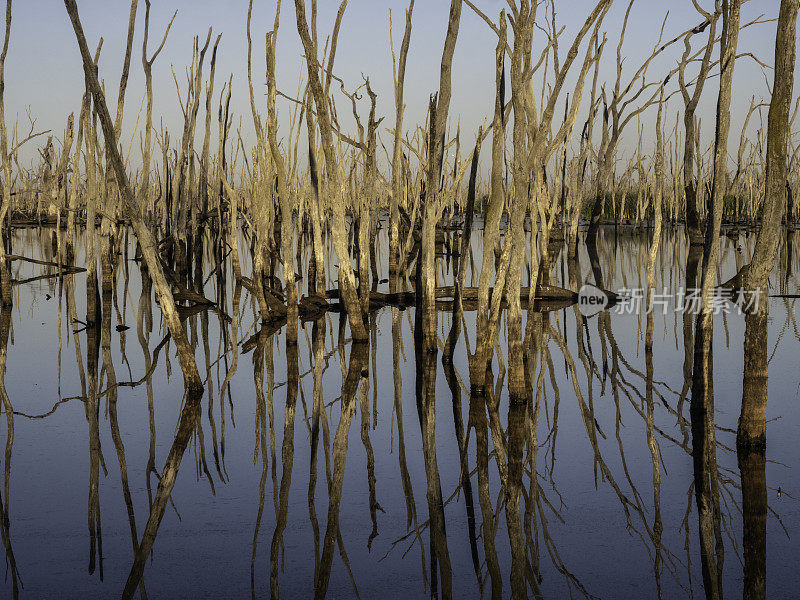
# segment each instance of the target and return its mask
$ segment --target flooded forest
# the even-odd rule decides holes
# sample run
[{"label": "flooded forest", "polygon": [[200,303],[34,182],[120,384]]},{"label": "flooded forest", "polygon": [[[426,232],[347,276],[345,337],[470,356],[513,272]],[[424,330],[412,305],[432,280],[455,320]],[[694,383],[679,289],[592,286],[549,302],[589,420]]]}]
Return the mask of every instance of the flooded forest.
[{"label": "flooded forest", "polygon": [[[336,0],[333,19],[318,17],[317,0],[255,1],[270,19],[254,18],[254,0],[231,3],[246,53],[234,74],[218,68],[225,45],[216,27],[198,30],[191,47],[170,46],[170,34],[190,6],[169,0],[131,0],[128,23],[108,24],[110,36],[127,31],[124,56],[106,56],[102,39],[83,30],[90,3],[72,0],[54,3],[84,68],[67,75],[81,83],[82,99],[63,98],[62,129],[42,130],[7,107],[7,58],[17,39],[15,13],[33,0],[7,0],[0,57],[0,403],[0,533],[5,561],[1,598],[665,598],[791,598],[799,592],[800,469],[800,331],[794,312],[799,296],[800,97],[795,94],[797,0],[687,0],[655,6],[648,0],[592,0],[584,5],[554,0],[437,0],[435,10],[447,16],[433,60],[439,84],[420,95],[408,62],[430,3],[401,0],[386,3],[385,47],[366,49],[390,57],[392,88],[342,77],[336,50],[356,9]],[[453,83],[453,70],[467,50],[488,55],[495,77],[475,84],[492,91],[482,123],[462,127],[459,111],[471,94]],[[629,44],[639,3],[659,22],[648,48]],[[300,44],[302,71],[286,81],[279,66],[299,57],[281,50],[290,37]],[[156,107],[177,95],[181,127],[167,128]],[[758,55],[739,40],[747,30],[769,37],[770,56]],[[492,35],[493,45],[478,48],[464,30],[466,21]],[[153,70],[178,60],[171,65],[174,88],[154,84]],[[734,76],[744,62],[763,71],[763,83]],[[173,20],[151,18],[151,3],[167,5]],[[412,123],[405,108],[425,104],[425,119]],[[713,121],[698,116],[702,100],[715,106]],[[250,96],[231,102],[235,78]],[[144,79],[143,90],[128,84],[134,70]],[[745,121],[730,115],[743,101]]]}]

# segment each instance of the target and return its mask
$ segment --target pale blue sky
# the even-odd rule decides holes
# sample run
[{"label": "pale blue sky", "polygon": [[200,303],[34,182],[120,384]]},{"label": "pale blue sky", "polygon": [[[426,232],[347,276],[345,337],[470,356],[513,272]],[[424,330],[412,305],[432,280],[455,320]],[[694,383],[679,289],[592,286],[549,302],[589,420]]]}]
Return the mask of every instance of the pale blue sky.
[{"label": "pale blue sky", "polygon": [[[39,129],[52,129],[60,138],[68,113],[78,110],[84,79],[72,29],[61,0],[14,0],[11,44],[6,66],[7,120],[18,114],[24,126],[28,107]],[[223,81],[234,75],[232,106],[246,136],[252,131],[246,80],[246,51],[245,26],[248,0],[152,0],[150,46],[155,48],[173,11],[179,10],[168,41],[154,68],[155,124],[163,117],[175,140],[180,126],[180,111],[170,69],[172,65],[184,90],[184,69],[190,61],[193,35],[204,37],[209,26],[223,35],[217,62],[216,98]],[[361,83],[361,72],[368,76],[379,97],[379,114],[386,117],[385,126],[394,123],[391,57],[388,44],[389,10],[393,12],[396,47],[401,41],[406,0],[350,0],[343,22],[335,70],[352,89]],[[451,127],[459,116],[466,141],[493,108],[495,35],[465,4],[454,62]],[[438,71],[449,6],[449,0],[417,0],[406,84],[406,127],[423,122],[429,94],[438,87]],[[122,61],[130,2],[126,0],[77,0],[89,44],[94,48],[101,34],[105,39],[99,70],[106,83],[110,104],[114,107]],[[670,9],[665,38],[670,38],[700,21],[690,0],[663,1],[636,0],[624,48],[627,68],[637,67],[655,43],[665,12]],[[282,91],[295,96],[301,74],[301,51],[295,24],[294,1],[284,0],[278,49],[278,86]],[[768,90],[760,68],[750,59],[739,61],[734,85],[732,149],[738,142],[739,130],[752,94],[768,100]],[[126,101],[125,144],[129,143],[145,90],[140,59],[145,0],[140,0],[133,60]],[[275,1],[256,0],[253,14],[254,74],[257,95],[264,92],[264,33],[272,27]],[[594,5],[594,0],[556,1],[558,23],[567,26],[560,49],[563,60],[572,37]],[[615,50],[627,1],[617,0],[603,27],[609,38],[600,78],[613,87]],[[751,52],[769,64],[773,59],[775,24],[753,26],[741,34],[740,51]],[[699,113],[705,134],[712,134],[716,88],[715,79],[707,86]],[[780,1],[751,0],[743,9],[743,23],[765,12],[767,19],[776,16]],[[339,1],[319,0],[319,33],[321,41],[330,33]],[[675,65],[682,49],[680,44],[651,69],[653,77]],[[495,18],[505,3],[500,0],[478,0],[477,5]],[[670,123],[683,104],[677,95],[669,107]],[[543,33],[536,31],[535,54],[544,46]],[[349,106],[339,101],[339,114],[350,115]],[[35,144],[23,153],[28,161],[35,155]],[[285,119],[289,105],[281,101],[279,109]],[[138,133],[132,159],[137,164]],[[646,142],[652,140],[647,126]]]}]

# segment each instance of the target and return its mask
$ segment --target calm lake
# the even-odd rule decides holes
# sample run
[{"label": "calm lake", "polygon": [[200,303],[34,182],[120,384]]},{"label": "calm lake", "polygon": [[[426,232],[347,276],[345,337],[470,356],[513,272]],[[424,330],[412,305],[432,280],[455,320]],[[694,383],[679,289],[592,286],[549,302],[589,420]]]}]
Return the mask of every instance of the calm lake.
[{"label": "calm lake", "polygon": [[[464,313],[454,321],[453,302],[439,302],[439,354],[417,351],[414,307],[384,307],[369,314],[370,344],[352,344],[343,313],[331,311],[300,324],[298,346],[287,346],[281,324],[261,324],[253,295],[235,282],[229,262],[218,268],[208,247],[188,278],[216,306],[183,314],[205,386],[199,416],[189,429],[178,427],[185,398],[181,371],[145,271],[135,259],[135,237],[122,228],[111,294],[100,295],[101,320],[88,329],[86,272],[57,277],[57,266],[13,261],[14,306],[2,314],[3,455],[2,534],[6,565],[0,598],[114,598],[122,595],[153,505],[167,503],[151,555],[137,558],[144,574],[136,598],[313,598],[404,598],[441,597],[448,587],[453,598],[510,597],[512,565],[543,598],[702,598],[708,585],[721,585],[726,597],[740,597],[754,578],[765,577],[768,598],[797,597],[800,514],[800,362],[800,332],[796,318],[800,238],[785,232],[771,281],[767,342],[769,399],[766,456],[737,460],[736,429],[742,400],[745,320],[735,302],[721,300],[713,331],[714,411],[700,428],[690,413],[694,315],[678,309],[692,261],[681,229],[667,227],[657,256],[654,311],[627,301],[586,319],[575,304],[522,315],[541,324],[542,337],[526,356],[530,396],[525,404],[509,404],[506,377],[507,346],[504,315],[486,390],[470,390],[468,355],[475,350],[475,307],[464,301]],[[552,268],[551,283],[576,291],[587,281],[618,293],[645,288],[649,232],[603,229],[593,258],[581,243],[578,263],[567,261],[562,250]],[[751,257],[755,236],[741,231],[721,237],[719,282],[731,278]],[[50,229],[16,229],[13,233],[13,253],[45,262],[56,261]],[[180,435],[189,435],[170,499],[156,493],[171,447]],[[378,245],[378,291],[389,292],[385,222]],[[453,282],[453,266],[443,255],[439,283]],[[473,237],[474,269],[479,269],[480,225]],[[698,466],[691,452],[702,445],[708,458]],[[478,281],[470,267],[465,284]]]}]

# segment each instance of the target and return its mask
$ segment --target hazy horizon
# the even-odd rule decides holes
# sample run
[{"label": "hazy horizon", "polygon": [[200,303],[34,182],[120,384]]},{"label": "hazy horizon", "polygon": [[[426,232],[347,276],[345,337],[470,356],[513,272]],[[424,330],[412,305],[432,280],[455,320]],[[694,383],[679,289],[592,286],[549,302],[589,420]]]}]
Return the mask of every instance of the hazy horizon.
[{"label": "hazy horizon", "polygon": [[[61,139],[68,114],[79,111],[84,81],[76,40],[61,0],[18,0],[13,5],[11,39],[6,65],[6,118],[11,124],[16,116],[24,133],[28,131],[27,112],[36,120],[36,131],[51,129],[55,139]],[[219,2],[152,1],[148,53],[154,52],[173,13],[178,11],[165,46],[153,67],[154,127],[159,130],[162,121],[175,140],[183,124],[172,69],[185,94],[185,71],[191,59],[194,35],[200,37],[201,46],[211,25],[212,41],[222,33],[217,60],[212,120],[214,124],[221,87],[233,73],[232,112],[246,144],[254,140],[246,71],[247,43],[245,37],[248,0]],[[334,71],[353,91],[366,75],[378,96],[378,115],[385,117],[380,132],[385,145],[391,141],[385,130],[394,124],[392,61],[389,45],[389,10],[393,16],[395,49],[399,51],[408,3],[404,0],[350,0],[343,18]],[[453,136],[460,123],[463,147],[471,146],[479,124],[490,118],[494,101],[494,51],[497,36],[465,3],[453,67],[453,94],[449,124]],[[416,2],[405,86],[405,133],[424,123],[430,94],[438,89],[439,66],[449,7],[447,0]],[[104,43],[99,65],[110,106],[114,111],[124,52],[130,6],[127,0],[107,3],[96,0],[80,0],[78,6],[89,44],[94,49],[102,35]],[[652,51],[667,13],[664,3],[640,0],[633,4],[624,45],[624,82]],[[139,2],[122,138],[126,151],[133,140],[130,169],[135,170],[140,162],[139,138],[145,117],[137,119],[144,99],[144,78],[141,62],[145,1]],[[306,78],[301,47],[296,29],[294,3],[286,0],[282,5],[277,54],[277,88],[292,97]],[[735,157],[741,128],[752,97],[768,103],[771,79],[753,59],[746,56],[737,61],[733,88],[731,151]],[[273,27],[275,2],[255,1],[251,27],[253,43],[253,81],[261,114],[265,114],[264,34]],[[628,2],[617,0],[602,25],[608,38],[600,69],[599,85],[605,84],[609,95],[615,79],[616,48]],[[596,3],[592,0],[579,0],[569,5],[556,1],[557,25],[566,27],[559,41],[562,62],[574,35]],[[751,53],[767,65],[773,62],[775,22],[768,22],[741,31],[739,53]],[[664,28],[664,42],[702,21],[690,0],[672,6]],[[698,111],[704,145],[712,140],[718,79],[707,82]],[[684,45],[678,42],[652,65],[647,80],[658,80],[679,61]],[[339,1],[319,2],[318,28],[321,47],[331,32]],[[765,19],[775,19],[779,4],[750,2],[743,6],[742,23],[748,23],[763,13]],[[654,140],[654,107],[642,114],[644,154],[650,156]],[[683,112],[683,102],[678,92],[671,99],[665,113],[668,133]],[[636,149],[636,123],[630,124],[620,145],[619,156],[630,156]],[[45,135],[25,145],[19,163],[29,165],[47,139]],[[344,128],[353,131],[349,103],[337,90],[337,104]],[[505,3],[500,0],[481,0],[475,4],[495,21]],[[292,103],[279,98],[278,109],[282,136],[286,136]],[[543,30],[535,30],[534,53],[537,57],[547,43]],[[536,20],[544,27],[550,6],[542,3]],[[588,80],[578,124],[587,117]],[[571,73],[574,77],[586,47],[585,41]],[[697,35],[692,48],[700,48],[706,35]],[[558,103],[561,107],[571,86],[568,82]],[[541,92],[541,77],[535,79],[537,98]],[[678,91],[676,76],[666,89]],[[752,118],[750,132],[758,128],[758,116]],[[208,55],[204,72],[204,91],[208,76]],[[360,104],[366,118],[367,101]],[[198,119],[204,118],[203,102]]]}]

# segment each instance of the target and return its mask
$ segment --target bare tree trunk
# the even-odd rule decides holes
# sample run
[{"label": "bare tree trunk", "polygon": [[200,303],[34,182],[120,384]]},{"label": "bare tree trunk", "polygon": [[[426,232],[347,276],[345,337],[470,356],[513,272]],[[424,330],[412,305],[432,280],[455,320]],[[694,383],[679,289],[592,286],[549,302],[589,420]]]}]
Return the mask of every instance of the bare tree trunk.
[{"label": "bare tree trunk", "polygon": [[[571,207],[572,214],[567,238],[568,242],[568,258],[577,260],[578,252],[578,232],[583,206],[583,198],[584,182],[592,140],[597,109],[597,84],[599,72],[600,59],[604,46],[595,40],[595,47],[596,61],[594,70],[590,103],[590,113],[581,136],[581,150],[577,160],[576,171],[570,191]],[[593,214],[597,202],[593,206]]]},{"label": "bare tree trunk", "polygon": [[720,54],[722,69],[717,107],[717,126],[714,159],[714,179],[711,212],[706,226],[703,267],[701,278],[702,296],[702,308],[696,319],[691,400],[691,405],[695,474],[695,489],[701,541],[701,555],[704,581],[707,598],[722,598],[723,548],[718,531],[718,470],[716,465],[715,410],[713,383],[713,293],[717,271],[722,205],[726,182],[726,162],[730,121],[729,117],[734,66],[738,41],[741,0],[723,0],[723,29]]},{"label": "bare tree trunk", "polygon": [[199,201],[201,209],[201,221],[208,219],[209,203],[208,204],[209,195],[208,191],[211,186],[211,182],[209,178],[210,150],[211,120],[211,109],[215,77],[215,70],[218,45],[221,38],[221,34],[219,34],[213,48],[210,68],[209,79],[206,92],[204,137],[201,157],[199,187]]},{"label": "bare tree trunk", "polygon": [[439,93],[432,97],[430,107],[430,130],[428,142],[428,155],[427,174],[424,203],[422,214],[422,233],[420,259],[417,268],[422,270],[420,278],[422,289],[418,289],[418,308],[424,312],[422,324],[426,350],[433,353],[437,348],[437,314],[435,308],[436,270],[436,226],[441,215],[440,180],[442,169],[442,157],[452,91],[451,87],[452,61],[459,30],[462,5],[462,0],[451,0],[447,32],[440,67]]},{"label": "bare tree trunk", "polygon": [[723,28],[720,55],[721,73],[717,107],[715,148],[713,160],[713,185],[711,193],[711,211],[706,226],[702,281],[703,303],[704,308],[702,316],[709,324],[712,316],[710,311],[711,301],[719,258],[719,241],[724,199],[727,186],[727,168],[728,142],[730,130],[730,112],[733,75],[737,51],[740,23],[741,0],[722,0]]},{"label": "bare tree trunk", "polygon": [[[85,140],[86,150],[85,155],[86,181],[86,212],[85,247],[87,275],[87,328],[91,328],[97,325],[97,312],[91,308],[97,306],[96,282],[97,272],[96,234],[97,206],[99,193],[97,179],[97,157],[96,153],[97,143],[96,123],[97,119],[96,114],[97,108],[91,106],[85,122]],[[90,84],[87,77],[86,90],[90,91]]]},{"label": "bare tree trunk", "polygon": [[[766,166],[765,198],[762,212],[761,227],[746,278],[745,287],[758,295],[758,312],[764,315],[752,315],[749,320],[766,319],[769,307],[768,292],[768,280],[775,261],[780,237],[782,219],[786,209],[787,145],[789,131],[789,116],[794,80],[796,37],[796,25],[799,0],[782,0],[779,15],[775,49],[775,74],[768,120]],[[737,447],[743,449],[763,449],[766,443],[766,389],[763,394],[751,394],[743,397],[737,433]],[[751,359],[745,348],[745,370],[749,367],[747,360],[756,360],[757,350]],[[766,363],[757,369],[761,369],[766,380]]]},{"label": "bare tree trunk", "polygon": [[326,283],[325,266],[325,258],[323,236],[322,209],[320,203],[319,170],[316,149],[316,128],[313,114],[311,96],[307,91],[305,99],[305,107],[308,138],[309,168],[313,195],[309,204],[309,216],[311,221],[314,259],[314,266],[316,279],[314,283],[317,294],[322,294],[325,290]]},{"label": "bare tree trunk", "polygon": [[[531,52],[536,5],[531,6],[529,0],[522,0],[514,20],[514,46],[510,67],[513,114],[514,118],[513,125],[512,190],[508,227],[505,244],[512,244],[510,263],[505,286],[505,293],[508,304],[509,398],[512,403],[525,403],[526,394],[523,365],[521,301],[519,291],[526,250],[524,223],[530,202],[530,191],[532,187],[536,195],[542,193],[540,174],[527,143],[528,129],[536,126],[529,122],[525,108],[526,96],[530,91],[530,84],[527,73]],[[512,587],[515,597],[522,597],[525,592],[523,573],[516,564],[512,564]],[[532,251],[532,280],[530,285],[535,287],[538,279],[539,256],[534,241]],[[538,228],[536,214],[531,212],[531,239],[535,241]],[[495,294],[503,293],[503,288],[495,285]],[[542,227],[547,228],[547,223],[543,221]]]},{"label": "bare tree trunk", "polygon": [[6,0],[5,30],[3,48],[0,57],[0,158],[2,162],[3,176],[2,203],[0,207],[0,306],[11,306],[13,301],[10,267],[6,259],[5,243],[3,239],[3,234],[5,227],[5,220],[10,206],[12,186],[12,178],[11,157],[8,150],[8,138],[5,117],[5,105],[4,101],[5,83],[5,60],[8,52],[12,15],[12,0]]},{"label": "bare tree trunk", "polygon": [[[343,302],[348,314],[353,340],[368,341],[369,333],[365,325],[357,292],[351,257],[347,245],[347,228],[345,216],[345,204],[344,191],[340,185],[328,100],[320,80],[316,46],[312,41],[306,17],[305,4],[303,0],[295,0],[298,32],[304,47],[309,78],[309,85],[317,110],[317,117],[322,140],[322,146],[325,159],[325,170],[327,177],[327,193],[331,195],[330,203],[332,211],[331,236],[339,262],[339,284]],[[347,6],[344,0],[342,7]]]},{"label": "bare tree trunk", "polygon": [[146,97],[146,114],[142,163],[142,198],[140,205],[145,210],[152,211],[153,207],[151,203],[150,176],[150,161],[152,145],[152,118],[153,100],[152,77],[152,66],[165,44],[169,31],[177,13],[176,10],[166,29],[160,44],[151,58],[147,59],[147,47],[149,32],[149,16],[151,4],[150,0],[146,0],[145,21],[142,48],[142,64],[145,75]]},{"label": "bare tree trunk", "polygon": [[[696,3],[695,6],[706,20],[699,30],[709,27],[708,39],[704,52],[699,73],[694,83],[694,90],[690,95],[685,80],[685,69],[691,54],[690,36],[684,39],[685,51],[681,61],[679,73],[679,82],[685,105],[684,117],[685,137],[683,168],[685,199],[685,206],[686,226],[689,237],[690,243],[698,245],[703,243],[703,228],[697,200],[698,182],[695,173],[697,124],[695,114],[702,92],[710,70],[712,53],[715,44],[717,21],[718,15],[706,13]],[[738,22],[736,35],[738,36]]]},{"label": "bare tree trunk", "polygon": [[188,342],[177,312],[171,290],[165,276],[156,252],[155,241],[143,221],[137,207],[120,157],[115,144],[113,125],[92,61],[80,21],[75,0],[65,0],[65,5],[73,25],[83,60],[86,77],[94,100],[107,145],[111,147],[109,157],[120,187],[121,196],[132,226],[142,248],[142,254],[154,283],[161,307],[170,332],[178,347],[180,363],[184,373],[185,382],[191,396],[202,394],[203,388],[194,358],[194,352]]},{"label": "bare tree trunk", "polygon": [[126,46],[126,50],[119,87],[116,117],[114,127],[117,143],[119,142],[121,131],[126,90],[128,81],[132,51],[136,15],[138,4],[138,0],[131,0]]},{"label": "bare tree trunk", "polygon": [[295,229],[293,221],[292,206],[290,201],[285,164],[278,145],[277,136],[278,123],[275,104],[277,91],[275,77],[275,49],[278,25],[278,15],[276,15],[275,28],[267,35],[267,75],[268,97],[268,118],[267,133],[277,182],[277,186],[281,210],[281,255],[283,259],[283,271],[286,294],[287,308],[287,343],[297,344],[297,334],[298,298],[295,277],[294,257],[292,252]]},{"label": "bare tree trunk", "polygon": [[489,356],[493,342],[489,335],[490,317],[490,286],[495,259],[495,254],[499,241],[499,225],[503,210],[505,199],[503,184],[503,165],[505,130],[504,106],[505,74],[504,60],[507,41],[507,29],[505,11],[500,11],[499,32],[495,55],[496,81],[495,107],[494,111],[490,194],[488,207],[484,208],[483,254],[478,287],[478,305],[475,354],[470,358],[470,382],[479,394],[483,391]]},{"label": "bare tree trunk", "polygon": [[204,388],[196,365],[193,348],[189,343],[175,305],[170,286],[165,277],[156,249],[155,240],[143,221],[130,186],[117,146],[113,125],[81,25],[75,0],[65,0],[65,6],[72,22],[83,61],[85,75],[94,99],[105,137],[108,156],[115,175],[124,207],[141,247],[142,255],[152,279],[169,331],[177,347],[179,360],[184,376],[184,383],[187,392],[176,435],[166,461],[148,520],[143,531],[141,541],[123,593],[123,598],[128,599],[132,597],[140,582],[146,559],[152,549],[158,529],[166,508],[166,503],[174,486],[181,460],[195,427]]},{"label": "bare tree trunk", "polygon": [[[77,126],[77,136],[75,152],[72,164],[72,177],[67,208],[66,255],[67,262],[72,263],[74,259],[75,216],[78,210],[78,178],[80,158],[83,150],[83,139],[86,129],[86,123],[89,117],[89,109],[91,105],[91,94],[87,87],[83,94],[80,113]],[[94,55],[94,65],[96,70],[103,41],[102,37]]]},{"label": "bare tree trunk", "polygon": [[[394,66],[395,106],[396,115],[395,119],[394,144],[392,163],[392,190],[389,220],[389,265],[390,281],[397,276],[400,258],[399,209],[401,196],[403,195],[403,167],[402,135],[404,112],[404,81],[412,27],[412,15],[414,7],[414,0],[411,0],[406,13],[406,21],[404,34],[401,46],[399,64]],[[394,58],[394,48],[392,52]]]},{"label": "bare tree trunk", "polygon": [[781,0],[775,51],[775,72],[773,90],[768,119],[766,162],[766,188],[759,235],[757,239],[752,260],[748,269],[747,288],[753,290],[765,290],[768,282],[768,277],[774,263],[780,235],[781,222],[786,209],[787,151],[787,142],[789,131],[789,115],[794,79],[796,36],[796,23],[798,8],[798,0]]},{"label": "bare tree trunk", "polygon": [[662,212],[664,185],[664,166],[663,133],[662,122],[663,124],[664,90],[662,86],[656,122],[656,144],[654,164],[655,178],[655,184],[653,205],[654,213],[654,224],[653,239],[649,253],[647,268],[648,288],[652,290],[654,283],[654,275],[655,263],[661,239],[663,217]]}]

